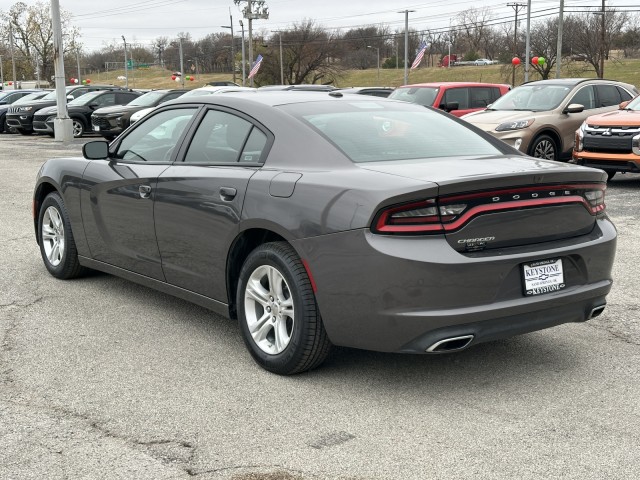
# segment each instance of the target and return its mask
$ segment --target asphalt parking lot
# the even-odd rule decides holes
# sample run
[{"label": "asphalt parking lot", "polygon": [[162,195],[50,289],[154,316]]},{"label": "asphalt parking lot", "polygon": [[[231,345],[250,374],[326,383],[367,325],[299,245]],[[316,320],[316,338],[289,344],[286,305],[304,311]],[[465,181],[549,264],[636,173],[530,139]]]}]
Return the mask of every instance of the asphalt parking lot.
[{"label": "asphalt parking lot", "polygon": [[65,146],[48,137],[0,134],[0,239],[5,246],[0,265],[0,479],[231,479],[235,480],[488,478],[495,479],[640,479],[640,296],[636,291],[640,249],[640,175],[618,175],[608,184],[607,208],[620,233],[614,275],[615,283],[604,314],[588,323],[566,325],[503,341],[480,345],[458,354],[438,356],[406,356],[337,349],[319,370],[292,377],[278,377],[257,367],[246,352],[237,325],[204,309],[106,274],[66,282],[53,279],[42,265],[31,221],[31,197],[36,173],[45,158],[80,154],[81,140]]}]

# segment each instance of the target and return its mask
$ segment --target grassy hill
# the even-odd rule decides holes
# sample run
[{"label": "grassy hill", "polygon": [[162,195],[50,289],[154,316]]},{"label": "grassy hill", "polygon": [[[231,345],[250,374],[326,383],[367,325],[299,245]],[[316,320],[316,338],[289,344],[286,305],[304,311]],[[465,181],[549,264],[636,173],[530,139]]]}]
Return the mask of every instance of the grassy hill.
[{"label": "grassy hill", "polygon": [[[463,66],[447,68],[431,67],[423,67],[409,72],[409,83],[445,81],[468,81],[512,84],[512,65],[489,65],[487,66]],[[378,72],[376,68],[364,70],[347,70],[336,82],[337,87],[365,86],[390,86],[395,87],[403,84],[404,74],[403,69],[380,69],[378,78]],[[170,71],[153,67],[148,69],[140,69],[129,73],[129,88],[180,88],[180,83],[172,80]],[[611,60],[605,63],[605,74],[606,78],[624,81],[635,85],[640,82],[640,60],[633,59]],[[595,73],[587,64],[580,62],[572,62],[563,67],[562,77],[595,77]],[[211,81],[232,81],[232,74],[201,74],[193,81],[185,81],[185,88],[195,88]],[[92,83],[110,83],[124,86],[124,81],[117,80],[118,75],[123,75],[124,71],[111,71],[90,76]],[[524,71],[522,66],[517,66],[515,84],[518,85],[524,81]],[[530,81],[542,78],[530,69]],[[237,75],[236,83],[241,83],[241,76]]]}]

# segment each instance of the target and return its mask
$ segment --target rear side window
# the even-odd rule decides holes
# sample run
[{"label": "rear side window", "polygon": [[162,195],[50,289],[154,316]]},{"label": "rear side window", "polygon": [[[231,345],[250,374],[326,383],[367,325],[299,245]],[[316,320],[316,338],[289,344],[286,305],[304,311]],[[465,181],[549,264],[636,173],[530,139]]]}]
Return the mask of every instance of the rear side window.
[{"label": "rear side window", "polygon": [[598,107],[606,107],[613,106],[617,105],[622,102],[618,89],[613,85],[597,85],[596,88],[598,96]]},{"label": "rear side window", "polygon": [[185,157],[185,163],[203,163],[210,164],[239,162],[240,153],[244,150],[246,141],[254,125],[244,119],[226,112],[214,110],[209,110],[200,124],[193,138]]},{"label": "rear side window", "polygon": [[623,102],[624,101],[628,101],[632,99],[633,97],[631,94],[624,89],[620,87],[615,87],[617,88]]},{"label": "rear side window", "polygon": [[426,88],[418,87],[403,87],[395,89],[388,98],[414,103],[425,106],[433,106],[436,98],[438,94],[439,88],[425,87]]},{"label": "rear side window", "polygon": [[492,90],[498,90],[494,89],[485,87],[472,87],[469,89],[470,93],[470,97],[469,108],[485,108],[492,103],[493,99],[493,94]]}]

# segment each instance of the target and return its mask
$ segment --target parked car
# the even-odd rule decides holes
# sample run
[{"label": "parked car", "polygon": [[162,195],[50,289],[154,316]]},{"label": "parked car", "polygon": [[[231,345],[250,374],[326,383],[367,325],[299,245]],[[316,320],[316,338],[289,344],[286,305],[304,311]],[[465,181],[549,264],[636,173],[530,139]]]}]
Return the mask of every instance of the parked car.
[{"label": "parked car", "polygon": [[[257,90],[252,87],[228,86],[212,86],[206,85],[206,86],[190,90],[181,97],[204,96],[215,94],[231,93],[238,92],[254,92]],[[130,119],[130,124],[133,124],[155,109],[155,107],[150,107],[141,110],[133,114]]]},{"label": "parked car", "polygon": [[619,110],[597,115],[589,116],[576,132],[576,138],[571,162],[603,169],[610,179],[618,172],[628,173],[626,172],[640,173],[640,97],[636,97],[632,101],[621,103]]},{"label": "parked car", "polygon": [[473,62],[475,66],[481,66],[497,64],[499,62],[490,59],[484,58],[480,58],[478,59],[477,59]]},{"label": "parked car", "polygon": [[348,88],[341,88],[337,90],[341,93],[367,95],[385,98],[389,96],[394,89],[391,87],[350,87]]},{"label": "parked car", "polygon": [[[140,97],[143,93],[130,90],[100,90],[87,93],[69,102],[67,106],[68,113],[73,125],[72,129],[74,138],[81,137],[83,134],[91,131],[91,115],[97,109],[108,106],[121,106],[130,102],[136,98]],[[41,108],[33,117],[33,129],[35,132],[48,134],[54,136],[54,121],[57,115],[57,106]]]},{"label": "parked car", "polygon": [[40,89],[23,89],[19,90],[12,90],[0,91],[0,106],[8,105],[12,104],[18,100],[34,92],[42,91]]},{"label": "parked car", "polygon": [[568,160],[571,156],[574,144],[575,131],[588,116],[615,110],[621,102],[629,100],[639,92],[634,85],[608,80],[567,78],[535,81],[518,86],[492,104],[487,110],[462,117],[467,121],[531,156],[553,160]]},{"label": "parked car", "polygon": [[[15,129],[22,135],[31,135],[33,132],[33,118],[35,113],[40,109],[56,105],[56,101],[57,95],[55,91],[51,91],[45,96],[40,99],[28,104],[24,104],[10,107],[6,115],[6,122],[8,126]],[[73,100],[86,93],[98,90],[123,90],[123,88],[111,85],[95,85],[72,86],[66,87],[66,95],[67,101]]]},{"label": "parked car", "polygon": [[414,84],[398,87],[390,94],[388,98],[405,101],[431,107],[438,108],[459,117],[468,113],[484,109],[490,104],[510,90],[511,86],[504,84],[496,84],[465,82],[435,82],[431,83]]},{"label": "parked car", "polygon": [[99,108],[92,113],[91,118],[92,130],[98,133],[108,140],[112,140],[114,138],[130,125],[130,121],[131,115],[143,109],[155,107],[165,102],[179,97],[190,90],[183,89],[166,89],[151,91],[134,99],[126,105],[111,106]]},{"label": "parked car", "polygon": [[326,358],[332,344],[387,352],[438,353],[457,351],[475,344],[566,323],[586,321],[603,311],[610,287],[617,232],[605,214],[606,175],[600,170],[529,158],[504,143],[445,113],[404,102],[317,93],[261,92],[178,98],[158,107],[110,143],[101,140],[85,143],[82,157],[49,159],[38,172],[33,202],[35,232],[45,268],[58,279],[74,278],[88,268],[108,272],[199,304],[237,320],[247,348],[259,365],[278,374],[291,374],[316,367]]},{"label": "parked car", "polygon": [[27,89],[28,90],[8,91],[4,93],[12,94],[17,91],[19,95],[10,95],[4,96],[0,95],[0,133],[10,131],[10,127],[6,126],[6,114],[11,105],[20,105],[41,98],[50,92],[49,90]]}]

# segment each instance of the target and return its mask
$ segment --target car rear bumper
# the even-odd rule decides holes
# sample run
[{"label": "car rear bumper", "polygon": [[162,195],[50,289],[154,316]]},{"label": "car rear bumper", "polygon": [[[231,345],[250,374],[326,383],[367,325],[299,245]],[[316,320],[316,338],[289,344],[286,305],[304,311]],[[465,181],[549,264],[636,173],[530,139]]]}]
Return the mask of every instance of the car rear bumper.
[{"label": "car rear bumper", "polygon": [[[603,217],[589,235],[525,247],[518,247],[466,255],[455,252],[442,236],[416,237],[382,236],[373,234],[365,229],[295,241],[294,245],[307,262],[317,288],[316,297],[328,335],[334,344],[377,351],[423,353],[432,345],[444,338],[471,335],[473,344],[537,330],[564,323],[586,321],[594,308],[604,305],[606,296],[612,285],[611,270],[615,253],[616,231],[612,223]],[[523,292],[522,263],[551,258],[563,258],[566,288],[560,291],[534,296],[525,296]]]}]

